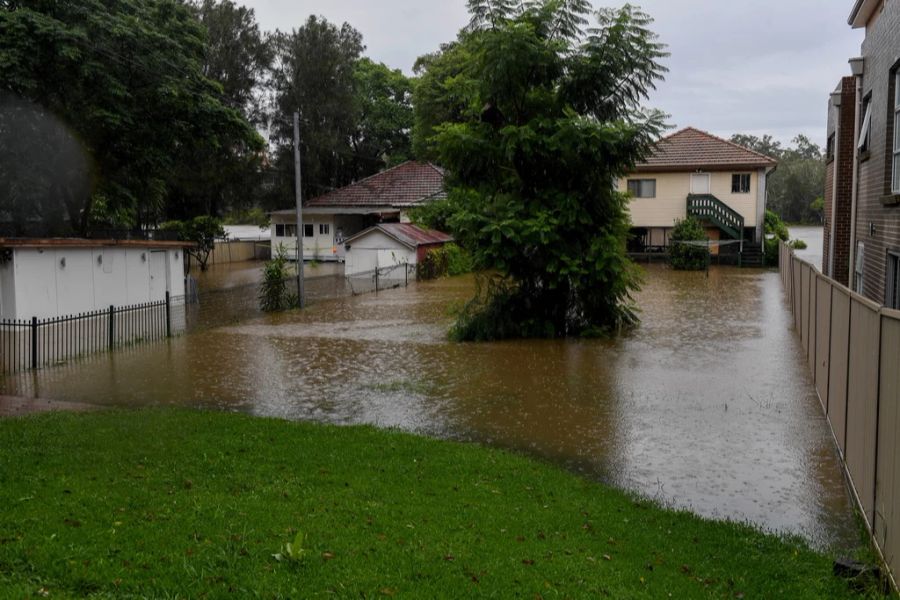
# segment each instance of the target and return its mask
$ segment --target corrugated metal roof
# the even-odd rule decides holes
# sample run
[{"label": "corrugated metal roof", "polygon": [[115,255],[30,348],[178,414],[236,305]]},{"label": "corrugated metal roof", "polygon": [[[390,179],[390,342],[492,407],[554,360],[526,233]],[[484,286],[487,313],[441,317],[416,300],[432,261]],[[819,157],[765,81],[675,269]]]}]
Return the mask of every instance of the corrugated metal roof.
[{"label": "corrugated metal roof", "polygon": [[346,239],[345,244],[350,244],[354,241],[364,237],[374,231],[380,231],[410,248],[415,248],[419,246],[451,242],[454,238],[448,234],[436,230],[424,229],[410,223],[380,223]]},{"label": "corrugated metal roof", "polygon": [[637,165],[637,171],[696,169],[755,168],[775,167],[778,162],[772,158],[711,134],[689,127],[661,139],[656,145],[654,152],[646,161]]}]

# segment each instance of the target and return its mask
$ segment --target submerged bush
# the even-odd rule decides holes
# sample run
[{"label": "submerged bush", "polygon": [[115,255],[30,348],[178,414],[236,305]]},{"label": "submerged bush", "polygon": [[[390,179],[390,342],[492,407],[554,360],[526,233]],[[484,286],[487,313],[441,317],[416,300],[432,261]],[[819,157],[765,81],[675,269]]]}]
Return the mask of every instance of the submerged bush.
[{"label": "submerged bush", "polygon": [[764,256],[766,266],[776,266],[778,263],[779,241],[789,242],[789,231],[786,225],[783,221],[777,214],[770,210],[766,210],[764,224],[765,239],[764,244]]},{"label": "submerged bush", "polygon": [[288,273],[286,253],[283,245],[279,245],[273,258],[265,264],[263,275],[263,281],[261,282],[258,296],[260,309],[265,312],[273,312],[295,307],[297,303],[297,296],[289,293],[287,287]]},{"label": "submerged bush", "polygon": [[429,280],[447,276],[456,276],[471,272],[473,268],[473,261],[471,255],[457,244],[449,243],[441,247],[430,250],[426,253],[424,260],[417,265],[417,279],[422,280]]},{"label": "submerged bush", "polygon": [[670,244],[668,254],[668,261],[671,267],[677,270],[702,270],[707,267],[710,255],[709,247],[690,242],[707,242],[708,238],[705,230],[699,220],[691,215],[681,220],[677,220],[670,236]]}]

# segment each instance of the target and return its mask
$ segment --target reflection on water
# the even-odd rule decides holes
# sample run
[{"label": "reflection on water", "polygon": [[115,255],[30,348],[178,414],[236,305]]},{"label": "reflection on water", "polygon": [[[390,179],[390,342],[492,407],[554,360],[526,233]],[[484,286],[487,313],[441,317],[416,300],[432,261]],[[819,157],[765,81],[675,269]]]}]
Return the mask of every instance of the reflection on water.
[{"label": "reflection on water", "polygon": [[851,509],[832,444],[790,322],[777,273],[714,267],[709,273],[680,273],[649,265],[644,288],[638,296],[644,321],[639,329],[616,341],[519,341],[485,344],[456,344],[445,341],[449,307],[470,297],[475,285],[470,277],[445,280],[380,293],[320,302],[301,312],[259,317],[177,338],[170,341],[6,381],[4,392],[41,395],[53,399],[123,405],[181,404],[336,423],[370,423],[455,439],[473,440],[527,452],[591,476],[707,515],[755,522],[768,528],[800,533],[820,547],[854,544],[856,538]]}]

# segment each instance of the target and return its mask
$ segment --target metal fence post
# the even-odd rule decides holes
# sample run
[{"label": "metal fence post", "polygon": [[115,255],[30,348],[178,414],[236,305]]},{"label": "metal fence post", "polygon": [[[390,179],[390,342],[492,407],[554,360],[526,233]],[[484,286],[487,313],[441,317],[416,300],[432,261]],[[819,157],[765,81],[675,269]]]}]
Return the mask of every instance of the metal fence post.
[{"label": "metal fence post", "polygon": [[108,318],[108,348],[111,352],[114,348],[114,335],[115,315],[114,306],[110,305],[109,309]]},{"label": "metal fence post", "polygon": [[38,349],[37,345],[38,341],[38,324],[37,317],[33,315],[31,323],[31,369],[37,369],[37,365]]},{"label": "metal fence post", "polygon": [[166,337],[171,337],[171,321],[170,314],[171,310],[170,306],[170,292],[166,290],[165,297],[165,307],[166,329]]}]

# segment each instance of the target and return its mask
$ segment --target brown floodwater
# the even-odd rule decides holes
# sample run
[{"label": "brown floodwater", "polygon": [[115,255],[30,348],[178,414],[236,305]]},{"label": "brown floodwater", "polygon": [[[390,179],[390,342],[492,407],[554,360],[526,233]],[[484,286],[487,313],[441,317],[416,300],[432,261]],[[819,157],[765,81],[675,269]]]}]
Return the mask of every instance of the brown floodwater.
[{"label": "brown floodwater", "polygon": [[366,423],[447,438],[474,441],[528,453],[591,477],[708,516],[751,522],[768,529],[800,534],[819,548],[845,548],[858,542],[853,514],[835,451],[796,337],[777,272],[714,267],[709,273],[679,273],[651,264],[637,299],[642,311],[642,326],[618,340],[565,340],[459,344],[446,341],[451,309],[472,295],[475,281],[469,277],[447,279],[384,292],[318,301],[302,312],[255,316],[226,325],[210,327],[155,345],[143,346],[5,380],[2,393],[111,405],[181,405],[342,424]]}]

